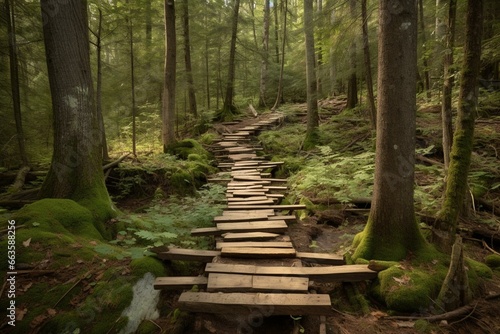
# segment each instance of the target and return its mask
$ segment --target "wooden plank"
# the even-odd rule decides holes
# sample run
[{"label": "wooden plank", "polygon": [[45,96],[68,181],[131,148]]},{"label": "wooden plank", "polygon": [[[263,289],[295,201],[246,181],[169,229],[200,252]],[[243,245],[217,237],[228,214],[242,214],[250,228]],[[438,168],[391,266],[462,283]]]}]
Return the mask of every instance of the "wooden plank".
[{"label": "wooden plank", "polygon": [[217,227],[222,233],[229,232],[256,232],[258,231],[263,232],[280,233],[284,233],[288,228],[288,227],[285,221],[256,221],[254,222],[250,222],[228,223],[218,223]]},{"label": "wooden plank", "polygon": [[268,220],[278,220],[291,221],[295,221],[297,219],[295,215],[277,215],[275,216],[270,216],[269,215]]},{"label": "wooden plank", "polygon": [[276,241],[272,242],[272,241],[257,242],[253,241],[231,242],[222,241],[216,243],[216,249],[229,248],[241,247],[260,248],[293,248],[293,244],[290,242]]},{"label": "wooden plank", "polygon": [[182,249],[182,248],[172,248],[165,252],[161,252],[156,255],[163,260],[175,260],[192,261],[207,262],[211,262],[215,256],[221,255],[219,251],[207,250]]},{"label": "wooden plank", "polygon": [[247,201],[267,201],[268,199],[268,197],[264,196],[251,196],[249,197],[242,198],[240,197],[228,197],[227,200],[229,202],[240,202],[244,200]]},{"label": "wooden plank", "polygon": [[264,196],[266,195],[266,191],[258,191],[252,190],[244,191],[240,190],[236,190],[234,191],[227,191],[230,193],[234,196],[239,197],[259,196]]},{"label": "wooden plank", "polygon": [[258,310],[265,310],[265,316],[278,315],[305,315],[312,314],[316,315],[325,314],[331,314],[331,301],[329,295],[325,294],[293,294],[289,293],[285,294],[271,293],[220,293],[198,292],[183,292],[179,298],[178,303],[180,309],[193,312],[206,313],[235,314],[249,314]]},{"label": "wooden plank", "polygon": [[207,263],[205,270],[208,273],[216,272],[223,273],[231,273],[255,275],[293,276],[297,276],[308,277],[320,282],[327,282],[358,281],[375,279],[378,273],[369,269],[367,265],[348,265],[321,267],[266,267],[250,265],[227,264],[215,263]]},{"label": "wooden plank", "polygon": [[223,212],[223,216],[246,215],[261,214],[266,214],[269,216],[274,215],[274,210],[270,209],[259,209],[257,210],[237,210],[225,211]]},{"label": "wooden plank", "polygon": [[249,214],[245,216],[243,215],[228,215],[218,216],[214,217],[213,221],[217,223],[228,222],[226,223],[233,222],[256,221],[260,221],[268,219],[269,215],[267,214]]},{"label": "wooden plank", "polygon": [[309,280],[307,278],[299,277],[266,276],[230,274],[216,273],[212,273],[208,275],[207,292],[280,292],[280,293],[287,292],[300,292],[304,293],[308,291]]},{"label": "wooden plank", "polygon": [[203,276],[197,276],[193,277],[159,277],[155,279],[154,285],[154,289],[159,290],[172,290],[187,289],[191,289],[195,285],[205,288],[208,282],[208,278]]},{"label": "wooden plank", "polygon": [[225,233],[223,236],[224,241],[234,241],[255,240],[266,240],[273,239],[281,235],[276,233],[262,232],[247,232],[245,233]]},{"label": "wooden plank", "polygon": [[264,209],[285,210],[302,210],[306,209],[306,205],[295,204],[297,205],[266,205],[248,206],[244,205],[238,206],[234,206],[228,209],[234,210],[238,210],[257,209]]},{"label": "wooden plank", "polygon": [[296,256],[296,251],[292,248],[263,248],[241,247],[225,247],[221,249],[221,256],[226,257],[249,258],[267,259],[276,258],[292,258]]},{"label": "wooden plank", "polygon": [[297,252],[297,258],[299,258],[303,261],[309,263],[323,264],[332,265],[345,265],[345,261],[343,257],[344,256],[332,255],[334,254],[321,253],[299,252]]},{"label": "wooden plank", "polygon": [[274,201],[272,199],[260,200],[254,201],[256,200],[248,200],[250,199],[240,197],[238,202],[229,202],[228,204],[228,208],[230,208],[234,206],[248,205],[250,206],[261,205],[274,204]]},{"label": "wooden plank", "polygon": [[222,234],[222,230],[221,232],[217,227],[209,227],[207,228],[196,228],[191,230],[191,235],[194,236],[202,236],[217,235]]}]

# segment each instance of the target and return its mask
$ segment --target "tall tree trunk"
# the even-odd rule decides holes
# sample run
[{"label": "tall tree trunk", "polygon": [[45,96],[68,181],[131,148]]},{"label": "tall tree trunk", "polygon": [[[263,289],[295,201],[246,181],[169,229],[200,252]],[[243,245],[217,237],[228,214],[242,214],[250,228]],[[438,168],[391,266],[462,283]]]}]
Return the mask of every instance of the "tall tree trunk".
[{"label": "tall tree trunk", "polygon": [[279,25],[278,4],[278,0],[274,0],[276,1],[273,1],[274,17],[274,25],[275,45],[275,56],[276,64],[280,64],[279,39]]},{"label": "tall tree trunk", "polygon": [[231,118],[236,109],[234,105],[234,89],[235,67],[236,43],[237,37],[237,33],[239,10],[240,0],[234,0],[231,41],[228,67],[228,77],[226,89],[226,94],[224,100],[223,110],[222,111],[224,119]]},{"label": "tall tree trunk", "polygon": [[443,82],[442,109],[442,141],[444,161],[445,169],[448,169],[450,160],[450,154],[453,138],[452,113],[452,92],[454,80],[454,74],[452,69],[453,63],[453,53],[455,33],[456,1],[457,0],[449,0],[449,7],[448,22],[446,38],[446,49],[444,54],[443,65],[444,65],[443,72],[444,81]]},{"label": "tall tree trunk", "polygon": [[[210,77],[209,56],[209,44],[208,33],[205,33],[205,49],[204,58],[205,62],[206,80],[206,88],[207,110],[210,110],[211,101],[210,86]],[[208,32],[208,3],[205,4],[204,25],[205,28]]]},{"label": "tall tree trunk", "polygon": [[435,31],[434,29],[435,45],[435,58],[434,56],[435,61],[434,68],[436,72],[436,76],[441,84],[442,81],[443,69],[443,62],[442,64],[445,41],[446,33],[446,25],[445,21],[446,11],[445,12],[446,5],[445,0],[436,0]]},{"label": "tall tree trunk", "polygon": [[363,232],[356,237],[354,258],[389,260],[399,260],[405,258],[409,252],[416,252],[425,242],[416,222],[414,210],[414,185],[416,102],[417,27],[417,7],[414,1],[399,1],[395,11],[392,0],[380,0],[379,4],[378,95],[378,106],[375,173],[373,196],[371,209],[367,224]]},{"label": "tall tree trunk", "polygon": [[369,113],[372,129],[376,129],[376,110],[372,78],[371,58],[370,54],[368,32],[368,26],[367,22],[368,18],[367,11],[367,0],[362,0],[361,4],[362,18],[363,47],[364,53],[366,78],[367,90],[367,96],[369,108]]},{"label": "tall tree trunk", "polygon": [[305,41],[306,63],[306,74],[307,96],[307,126],[306,137],[304,143],[304,148],[308,149],[312,148],[316,145],[318,133],[317,132],[319,124],[317,94],[317,84],[315,72],[315,59],[314,36],[313,4],[313,0],[304,0],[304,23]]},{"label": "tall tree trunk", "polygon": [[258,107],[262,108],[266,107],[266,86],[268,74],[269,50],[269,38],[270,16],[270,0],[264,0],[263,30],[262,43],[262,49],[261,72],[260,81],[259,96],[259,100]]},{"label": "tall tree trunk", "polygon": [[19,72],[17,51],[16,31],[14,9],[15,11],[14,1],[9,0],[5,0],[4,7],[5,5],[7,23],[8,41],[9,49],[10,69],[11,89],[12,95],[14,116],[16,128],[19,152],[21,161],[23,166],[28,166],[28,159],[25,147],[25,139],[22,121],[20,91]]},{"label": "tall tree trunk", "polygon": [[426,92],[427,99],[429,100],[432,96],[430,79],[429,70],[428,58],[427,53],[427,40],[425,31],[426,31],[425,25],[423,0],[419,0],[419,20],[421,33],[421,37],[423,48],[422,53],[423,51],[423,58],[422,63],[423,61],[424,85],[424,89]]},{"label": "tall tree trunk", "polygon": [[[98,221],[103,222],[116,214],[113,208],[104,183],[104,176],[102,170],[102,144],[95,106],[90,64],[87,7],[87,1],[69,1],[63,6],[59,6],[57,15],[44,15],[43,31],[54,118],[54,148],[51,166],[40,192],[40,197],[67,198],[75,200],[92,211]],[[42,13],[50,13],[54,4],[49,0],[41,0]]]},{"label": "tall tree trunk", "polygon": [[[135,75],[134,52],[133,30],[132,15],[132,11],[129,7],[129,15],[126,20],[128,27],[128,35],[130,68],[131,82],[131,100],[132,122],[132,152],[135,158],[137,156],[136,147],[136,116],[137,112],[135,92]],[[129,0],[125,2],[130,6]]]},{"label": "tall tree trunk", "polygon": [[254,42],[255,50],[258,50],[259,48],[256,30],[255,19],[255,9],[254,11],[255,5],[255,0],[249,0],[248,4],[251,15],[252,25],[252,33]]},{"label": "tall tree trunk", "polygon": [[98,18],[98,29],[96,34],[96,42],[97,64],[96,96],[96,108],[99,125],[102,141],[102,149],[103,147],[102,156],[103,160],[105,161],[110,159],[107,145],[107,141],[105,132],[104,119],[102,111],[102,46],[102,11],[100,7],[98,10],[99,15]]},{"label": "tall tree trunk", "polygon": [[[357,78],[356,71],[357,64],[356,60],[357,56],[356,48],[355,35],[351,42],[349,51],[350,57],[350,73],[348,81],[347,96],[347,104],[346,108],[351,109],[356,107],[358,103]],[[355,20],[357,19],[356,6],[356,0],[349,0],[351,18]]]},{"label": "tall tree trunk", "polygon": [[195,91],[192,71],[191,56],[190,36],[189,27],[189,13],[188,4],[189,0],[184,0],[183,5],[183,22],[184,44],[184,52],[185,60],[186,76],[188,88],[189,110],[196,119],[197,117],[197,108]]},{"label": "tall tree trunk", "polygon": [[287,35],[287,20],[288,4],[288,0],[284,0],[285,5],[284,8],[283,30],[282,45],[281,54],[280,69],[280,73],[278,85],[278,89],[276,101],[271,109],[274,110],[278,108],[280,104],[284,103],[283,96],[283,78],[284,72],[285,54],[285,50]]},{"label": "tall tree trunk", "polygon": [[165,57],[164,80],[162,104],[162,139],[164,152],[167,152],[169,146],[173,144],[176,140],[175,135],[175,106],[176,70],[176,42],[175,19],[175,13],[174,0],[165,0],[165,51]]},{"label": "tall tree trunk", "polygon": [[[317,71],[316,69],[317,76],[316,81],[317,79],[317,90],[318,98],[323,98],[323,83],[322,78],[323,56],[323,50],[322,46],[323,40],[323,35],[320,30],[318,38],[320,43],[317,43]],[[317,11],[319,19],[318,26],[321,27],[323,26],[323,0],[317,0]]]},{"label": "tall tree trunk", "polygon": [[457,120],[450,157],[450,163],[443,206],[438,215],[438,222],[435,227],[434,234],[436,242],[443,251],[450,252],[454,239],[458,223],[458,219],[467,190],[467,182],[473,144],[474,132],[478,93],[478,82],[480,67],[481,46],[483,19],[483,0],[468,0],[467,5],[466,30],[463,61],[461,73]]}]

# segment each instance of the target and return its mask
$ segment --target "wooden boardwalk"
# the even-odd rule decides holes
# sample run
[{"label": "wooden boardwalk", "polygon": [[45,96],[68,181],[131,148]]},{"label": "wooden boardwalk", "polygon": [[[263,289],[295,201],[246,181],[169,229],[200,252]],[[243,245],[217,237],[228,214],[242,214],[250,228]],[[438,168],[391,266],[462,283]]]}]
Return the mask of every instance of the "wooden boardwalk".
[{"label": "wooden boardwalk", "polygon": [[215,152],[221,174],[212,181],[227,183],[227,207],[221,216],[215,217],[213,227],[193,229],[192,235],[203,236],[213,235],[216,239],[215,250],[170,249],[157,255],[162,259],[171,261],[180,260],[207,262],[204,276],[192,277],[161,277],[156,279],[154,289],[166,289],[189,290],[196,284],[201,292],[185,291],[179,296],[178,308],[193,312],[233,314],[250,314],[253,310],[264,307],[270,311],[265,315],[331,315],[331,301],[328,294],[308,293],[311,281],[324,282],[361,281],[375,278],[377,274],[364,265],[346,265],[343,259],[331,254],[302,252],[296,251],[287,233],[289,223],[296,221],[293,210],[306,209],[301,205],[281,205],[280,201],[286,188],[286,180],[270,178],[272,169],[283,163],[265,160],[259,152],[262,148],[255,146],[252,136],[283,121],[283,115],[277,113],[262,121],[256,120],[254,124],[223,135]]}]

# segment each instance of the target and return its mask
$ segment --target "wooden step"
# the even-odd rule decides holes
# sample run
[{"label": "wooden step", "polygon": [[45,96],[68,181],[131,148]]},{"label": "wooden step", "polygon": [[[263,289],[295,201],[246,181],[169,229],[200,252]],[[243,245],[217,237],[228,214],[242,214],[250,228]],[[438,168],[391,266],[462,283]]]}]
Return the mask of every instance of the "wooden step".
[{"label": "wooden step", "polygon": [[228,242],[225,241],[221,242],[216,242],[216,249],[220,249],[228,247],[231,248],[237,247],[264,248],[293,248],[293,244],[291,242],[275,241],[268,241],[258,242],[252,241],[232,242]]},{"label": "wooden step", "polygon": [[237,222],[267,220],[269,216],[268,214],[253,214],[243,215],[237,214],[239,215],[226,215],[218,216],[214,217],[213,221],[217,223],[226,222]]},{"label": "wooden step", "polygon": [[234,202],[228,202],[228,208],[231,208],[235,206],[240,206],[244,205],[248,206],[265,205],[270,205],[274,204],[274,200],[270,199],[262,200],[256,200],[258,201],[253,200],[249,200],[246,198],[240,198],[240,201]]},{"label": "wooden step", "polygon": [[268,248],[260,247],[262,248],[244,247],[225,247],[221,249],[221,256],[224,257],[249,258],[256,259],[264,259],[287,258],[292,258],[296,256],[296,251],[292,248],[274,248],[270,247]]},{"label": "wooden step", "polygon": [[226,233],[223,235],[224,241],[233,241],[264,240],[268,240],[273,239],[280,236],[281,235],[276,233],[262,232],[248,232],[244,233]]},{"label": "wooden step", "polygon": [[263,293],[220,293],[198,292],[183,292],[178,301],[180,309],[193,312],[206,313],[233,314],[249,314],[258,310],[266,310],[266,316],[277,315],[302,315],[313,314],[315,315],[332,313],[330,297],[326,294],[295,294]]},{"label": "wooden step", "polygon": [[258,209],[263,209],[284,210],[302,210],[307,209],[305,205],[296,204],[294,205],[264,205],[248,206],[246,205],[234,206],[229,209],[233,210],[237,210]]},{"label": "wooden step", "polygon": [[213,273],[208,275],[207,292],[278,292],[283,293],[298,292],[307,293],[309,282],[308,278],[300,277],[267,276],[233,274]]},{"label": "wooden step", "polygon": [[221,273],[231,273],[255,275],[293,276],[300,276],[321,282],[327,282],[358,281],[375,279],[378,273],[369,269],[367,265],[348,265],[321,267],[269,267],[249,265],[211,263],[207,263],[205,270],[208,273],[218,272]]},{"label": "wooden step", "polygon": [[208,278],[204,276],[197,276],[193,277],[159,277],[155,279],[154,285],[154,289],[159,290],[174,290],[191,289],[195,285],[204,288],[206,287],[208,282]]},{"label": "wooden step", "polygon": [[340,265],[345,265],[345,260],[343,256],[333,255],[334,254],[321,253],[301,252],[297,252],[297,258],[299,258],[304,262],[314,264]]},{"label": "wooden step", "polygon": [[207,262],[211,262],[215,256],[221,255],[219,251],[207,250],[182,249],[180,248],[172,248],[165,252],[161,252],[157,254],[158,258],[165,260],[173,260],[192,261]]},{"label": "wooden step", "polygon": [[226,223],[218,223],[216,228],[224,233],[229,232],[264,232],[279,233],[283,233],[287,231],[288,227],[285,221],[281,220],[274,221],[262,221],[248,222]]},{"label": "wooden step", "polygon": [[219,235],[223,233],[223,232],[216,227],[210,227],[206,228],[196,228],[191,230],[191,235],[194,236],[202,236]]}]

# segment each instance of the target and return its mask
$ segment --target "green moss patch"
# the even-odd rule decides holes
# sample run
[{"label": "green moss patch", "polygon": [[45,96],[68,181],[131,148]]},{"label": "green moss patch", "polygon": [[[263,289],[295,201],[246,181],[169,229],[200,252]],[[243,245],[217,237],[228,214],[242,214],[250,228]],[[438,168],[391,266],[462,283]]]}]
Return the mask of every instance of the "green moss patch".
[{"label": "green moss patch", "polygon": [[155,258],[151,257],[145,257],[138,259],[134,259],[130,264],[131,269],[134,276],[139,278],[145,276],[143,275],[149,272],[151,273],[156,277],[161,277],[167,275],[166,269],[161,261]]},{"label": "green moss patch", "polygon": [[485,257],[485,264],[489,266],[491,268],[500,268],[500,256],[495,254],[491,254]]}]

